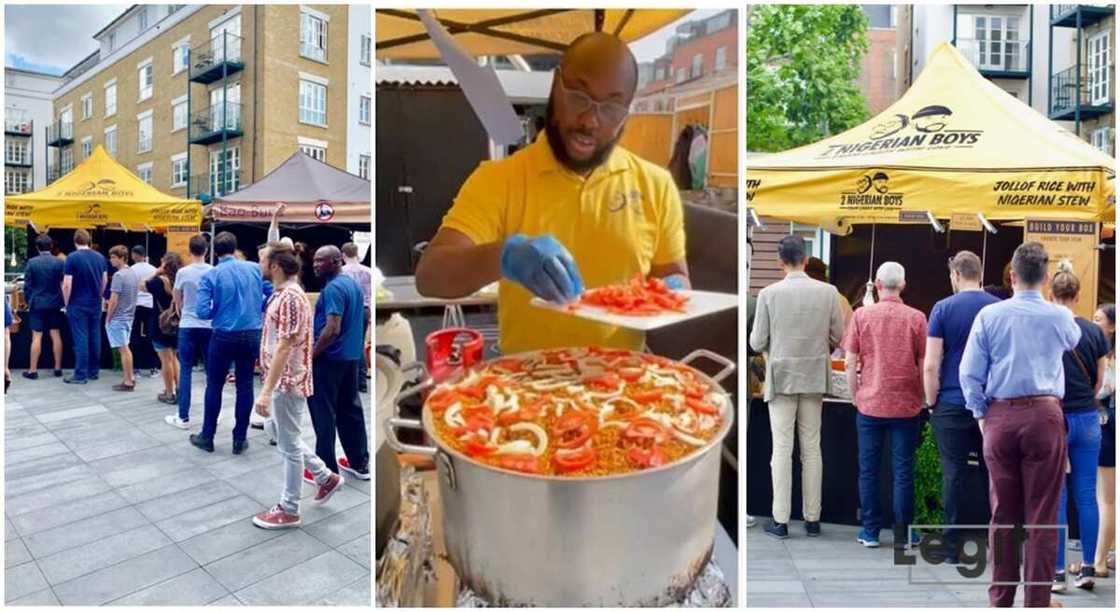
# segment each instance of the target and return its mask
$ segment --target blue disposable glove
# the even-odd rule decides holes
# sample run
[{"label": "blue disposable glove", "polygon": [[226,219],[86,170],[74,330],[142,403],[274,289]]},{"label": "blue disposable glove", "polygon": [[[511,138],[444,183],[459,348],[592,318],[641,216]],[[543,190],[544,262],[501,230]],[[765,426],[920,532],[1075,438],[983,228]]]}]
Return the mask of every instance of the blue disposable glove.
[{"label": "blue disposable glove", "polygon": [[673,274],[663,278],[662,280],[666,286],[670,289],[677,291],[685,289],[685,285],[686,277],[682,274]]},{"label": "blue disposable glove", "polygon": [[516,234],[507,239],[502,248],[500,259],[502,276],[523,286],[538,297],[553,303],[568,303],[579,297],[584,291],[583,282],[575,262],[568,250],[551,235],[544,235],[531,238],[522,234]]}]

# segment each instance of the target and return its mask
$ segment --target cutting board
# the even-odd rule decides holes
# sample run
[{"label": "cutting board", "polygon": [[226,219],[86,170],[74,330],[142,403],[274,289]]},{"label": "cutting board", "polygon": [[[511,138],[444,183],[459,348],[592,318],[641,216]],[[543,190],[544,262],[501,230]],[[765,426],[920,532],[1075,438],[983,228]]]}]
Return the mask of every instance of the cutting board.
[{"label": "cutting board", "polygon": [[572,309],[565,305],[557,305],[535,297],[529,303],[534,306],[610,325],[643,331],[648,331],[672,325],[725,310],[737,308],[739,301],[737,294],[733,294],[696,290],[683,290],[678,292],[689,297],[685,312],[673,312],[650,316],[630,316],[610,313],[604,308],[582,304]]}]

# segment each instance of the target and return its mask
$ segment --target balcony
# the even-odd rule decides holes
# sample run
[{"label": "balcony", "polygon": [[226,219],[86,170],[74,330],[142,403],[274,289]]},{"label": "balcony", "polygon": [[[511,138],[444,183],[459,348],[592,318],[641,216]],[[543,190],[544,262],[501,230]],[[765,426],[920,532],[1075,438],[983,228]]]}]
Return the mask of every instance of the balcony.
[{"label": "balcony", "polygon": [[10,148],[6,147],[5,156],[5,166],[16,167],[25,167],[29,168],[33,166],[33,161],[30,147],[16,148]]},{"label": "balcony", "polygon": [[240,137],[242,133],[241,113],[242,107],[241,103],[226,102],[192,113],[189,124],[189,143],[199,145],[207,145],[222,141]]},{"label": "balcony", "polygon": [[30,119],[20,118],[5,118],[5,135],[31,137],[33,134],[33,123]]},{"label": "balcony", "polygon": [[1050,17],[1051,25],[1059,27],[1078,27],[1078,18],[1080,15],[1080,26],[1084,28],[1095,24],[1105,18],[1114,15],[1115,5],[1056,4],[1050,6]]},{"label": "balcony", "polygon": [[1029,79],[1031,71],[1031,51],[1030,41],[995,41],[965,38],[957,38],[956,45],[958,49],[978,70],[982,75],[988,78]]},{"label": "balcony", "polygon": [[191,48],[189,56],[190,67],[189,74],[190,81],[203,84],[209,84],[245,69],[241,53],[242,38],[227,32],[216,34],[209,42]]},{"label": "balcony", "polygon": [[62,176],[59,166],[48,166],[46,175],[46,179],[48,184],[52,183],[58,179]]},{"label": "balcony", "polygon": [[[1083,120],[1095,118],[1113,111],[1114,102],[1110,91],[1107,99],[1094,97],[1086,70],[1082,67],[1079,84],[1077,68],[1072,67],[1054,74],[1051,81],[1049,118],[1058,121],[1073,121],[1079,118]],[[1109,77],[1111,83],[1115,76],[1113,72]]]},{"label": "balcony", "polygon": [[240,170],[232,170],[222,177],[217,174],[206,173],[190,177],[189,192],[193,198],[206,193],[212,198],[227,195],[240,189],[242,185],[242,174]]},{"label": "balcony", "polygon": [[67,146],[74,143],[72,122],[54,122],[48,126],[47,133],[47,145],[57,147]]}]

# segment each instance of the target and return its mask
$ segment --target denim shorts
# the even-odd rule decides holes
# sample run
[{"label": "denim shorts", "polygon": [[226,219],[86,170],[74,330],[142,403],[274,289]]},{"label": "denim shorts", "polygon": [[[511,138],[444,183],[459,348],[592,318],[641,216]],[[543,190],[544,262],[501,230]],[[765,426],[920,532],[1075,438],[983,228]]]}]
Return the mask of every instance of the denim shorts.
[{"label": "denim shorts", "polygon": [[131,330],[133,326],[133,319],[113,319],[106,323],[106,330],[109,342],[111,348],[121,348],[129,345]]}]

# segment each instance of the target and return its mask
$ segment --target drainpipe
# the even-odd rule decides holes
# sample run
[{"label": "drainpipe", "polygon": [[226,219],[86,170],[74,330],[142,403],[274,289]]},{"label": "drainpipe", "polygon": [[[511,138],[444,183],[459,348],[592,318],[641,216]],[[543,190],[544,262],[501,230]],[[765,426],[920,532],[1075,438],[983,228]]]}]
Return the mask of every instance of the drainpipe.
[{"label": "drainpipe", "polygon": [[255,183],[255,173],[258,154],[258,143],[260,131],[257,121],[259,80],[259,56],[258,47],[261,43],[260,28],[260,5],[253,4],[253,19],[254,23],[253,32],[254,39],[253,56],[253,135],[251,140],[253,144],[250,171],[251,184]]}]

